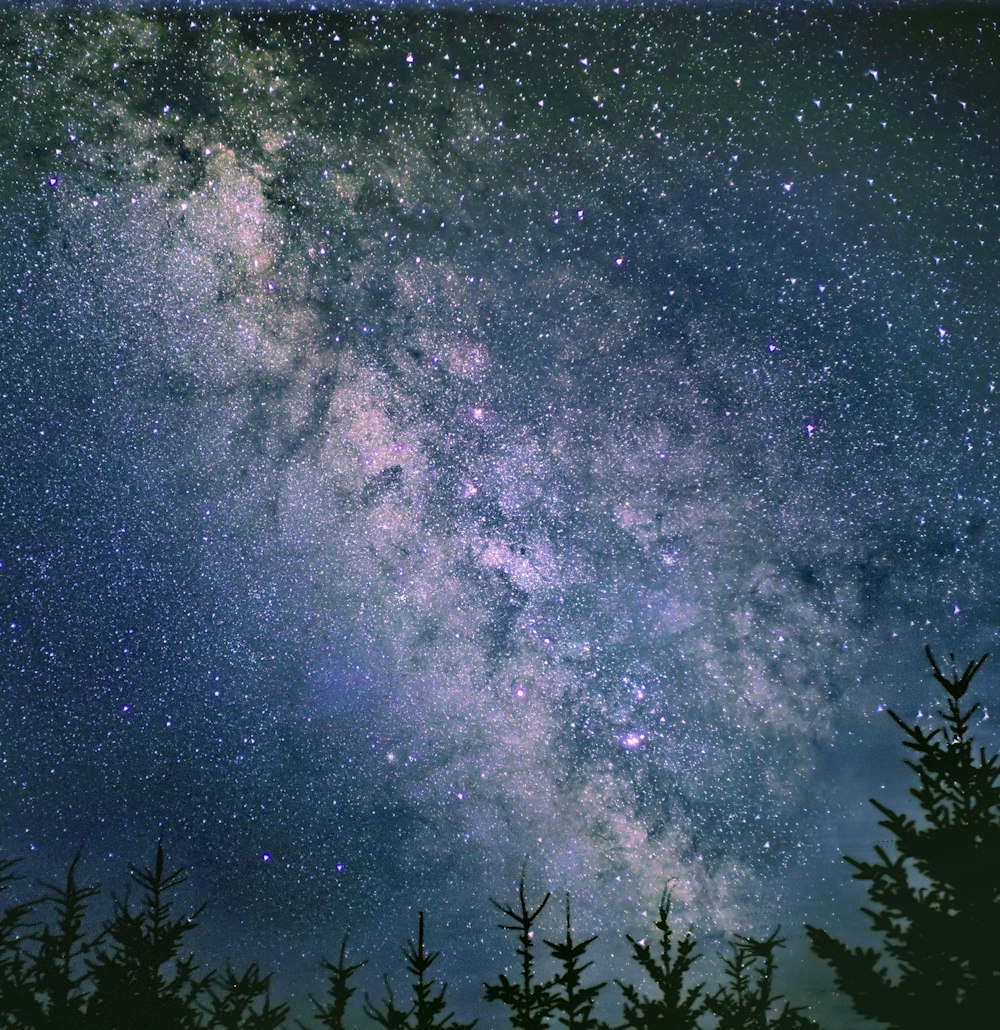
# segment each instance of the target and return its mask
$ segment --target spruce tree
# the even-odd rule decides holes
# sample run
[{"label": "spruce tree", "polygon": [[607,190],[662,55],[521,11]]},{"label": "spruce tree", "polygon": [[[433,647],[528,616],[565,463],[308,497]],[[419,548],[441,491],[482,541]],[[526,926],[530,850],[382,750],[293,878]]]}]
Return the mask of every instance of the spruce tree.
[{"label": "spruce tree", "polygon": [[376,1003],[366,994],[364,1000],[364,1012],[368,1017],[386,1030],[410,1030],[411,1024],[412,1007],[404,1008],[397,1005],[391,985],[387,976],[383,975],[383,982],[386,989],[381,1003]]},{"label": "spruce tree", "polygon": [[491,904],[512,922],[498,924],[499,928],[518,933],[517,955],[520,960],[520,978],[512,982],[505,974],[501,974],[497,983],[484,985],[484,998],[488,1001],[501,1003],[509,1009],[511,1025],[514,1030],[541,1030],[549,1025],[549,1018],[555,1005],[550,984],[537,981],[534,968],[534,925],[552,895],[548,892],[533,910],[526,901],[524,875],[522,871],[518,892],[518,909],[503,905],[491,898]]},{"label": "spruce tree", "polygon": [[762,940],[737,935],[730,945],[732,953],[724,962],[725,983],[706,998],[706,1009],[717,1018],[716,1030],[806,1030],[817,1027],[816,1023],[804,1016],[801,1009],[793,1007],[773,990],[773,978],[776,966],[775,951],[784,944],[776,928],[770,936]]},{"label": "spruce tree", "polygon": [[278,1030],[283,1024],[288,1012],[288,1004],[272,1004],[270,996],[271,975],[262,975],[257,963],[252,963],[239,975],[228,964],[224,975],[215,974],[205,986],[207,1001],[205,1007],[208,1030]]},{"label": "spruce tree", "polygon": [[163,845],[159,844],[152,870],[130,866],[130,874],[142,893],[142,901],[134,912],[128,899],[116,903],[114,915],[105,926],[105,944],[89,965],[95,987],[87,1008],[87,1026],[99,1030],[135,1030],[137,1013],[141,1013],[143,1030],[198,1030],[200,1022],[197,1000],[210,978],[197,976],[193,957],[180,955],[184,938],[197,927],[196,920],[204,906],[189,915],[174,917],[171,895],[186,881],[184,869],[166,872]]},{"label": "spruce tree", "polygon": [[616,981],[624,995],[623,1026],[637,1030],[696,1030],[700,1016],[705,1010],[703,982],[688,987],[687,979],[693,964],[698,960],[697,943],[690,931],[674,946],[674,932],[669,922],[671,901],[669,890],[665,890],[658,905],[658,916],[654,924],[659,933],[659,954],[655,954],[647,941],[625,935],[632,949],[632,956],[660,992],[659,998],[641,994],[634,986]]},{"label": "spruce tree", "polygon": [[346,1030],[346,1015],[347,1005],[357,989],[351,983],[353,976],[365,963],[347,964],[346,953],[348,937],[346,933],[341,943],[338,959],[335,964],[323,959],[322,966],[328,975],[327,982],[326,999],[323,1003],[313,997],[311,999],[316,1010],[316,1017],[326,1030]]},{"label": "spruce tree", "polygon": [[579,942],[574,941],[571,928],[570,898],[567,892],[565,899],[565,937],[559,941],[544,940],[560,970],[550,982],[551,997],[557,1024],[565,1027],[569,1030],[599,1030],[604,1025],[591,1014],[601,991],[607,984],[602,982],[583,987],[582,979],[584,972],[594,964],[590,961],[583,961],[588,948],[598,938],[594,936]]},{"label": "spruce tree", "polygon": [[[17,902],[6,907],[0,914],[0,1026],[18,1029],[36,1026],[39,1014],[23,949],[24,938],[29,929],[28,919],[35,906],[35,902]],[[0,859],[0,897],[7,893],[21,878],[16,873],[17,860]]]},{"label": "spruce tree", "polygon": [[430,968],[439,956],[440,952],[427,952],[424,941],[424,912],[419,912],[417,941],[410,940],[403,952],[411,979],[412,1004],[406,1010],[397,1006],[390,987],[386,981],[386,996],[381,1004],[374,1003],[366,995],[365,1004],[365,1014],[387,1030],[472,1030],[476,1021],[469,1023],[458,1022],[453,1013],[446,1011],[446,985],[437,986],[435,980],[428,976]]},{"label": "spruce tree", "polygon": [[910,725],[890,709],[889,715],[905,734],[904,744],[915,756],[904,763],[917,775],[918,784],[910,790],[920,812],[916,818],[871,800],[882,817],[879,824],[894,838],[891,850],[876,845],[874,862],[845,857],[866,887],[869,903],[863,910],[875,934],[882,939],[882,950],[849,946],[816,926],[807,927],[813,951],[832,966],[838,988],[848,994],[857,1013],[891,1027],[994,1025],[1000,1004],[1000,758],[974,746],[969,726],[979,704],[963,709],[959,703],[987,656],[946,675],[928,647],[926,652],[934,678],[948,694],[947,707],[937,712],[940,724],[928,732],[918,724]]},{"label": "spruce tree", "polygon": [[84,1022],[87,1000],[87,961],[97,944],[96,940],[87,938],[84,927],[88,902],[99,893],[98,888],[82,886],[77,881],[76,872],[80,854],[70,862],[64,884],[41,883],[45,892],[40,900],[51,905],[55,915],[54,924],[46,924],[37,938],[37,949],[30,962],[32,986],[43,1012],[45,1030],[77,1030]]}]

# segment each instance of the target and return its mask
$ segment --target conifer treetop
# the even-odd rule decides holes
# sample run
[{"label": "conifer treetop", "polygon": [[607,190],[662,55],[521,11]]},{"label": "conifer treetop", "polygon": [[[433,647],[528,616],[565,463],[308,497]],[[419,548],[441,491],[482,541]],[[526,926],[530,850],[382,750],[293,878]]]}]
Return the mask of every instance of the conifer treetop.
[{"label": "conifer treetop", "polygon": [[899,812],[873,798],[871,803],[881,816],[879,823],[893,838],[889,846],[875,845],[873,861],[844,856],[856,879],[865,884],[869,903],[861,908],[875,935],[881,939],[881,951],[868,947],[851,947],[819,927],[806,926],[813,951],[832,967],[837,984],[849,997],[859,1015],[902,1030],[948,1023],[965,1026],[990,1026],[1000,1008],[1000,865],[1000,758],[974,746],[969,727],[979,704],[964,709],[958,704],[988,656],[968,663],[962,672],[944,673],[929,647],[925,649],[933,677],[948,694],[947,708],[938,712],[943,724],[929,730],[906,721],[890,709],[888,714],[904,733],[903,743],[913,756],[904,762],[919,781],[909,792],[918,805],[916,813]]}]

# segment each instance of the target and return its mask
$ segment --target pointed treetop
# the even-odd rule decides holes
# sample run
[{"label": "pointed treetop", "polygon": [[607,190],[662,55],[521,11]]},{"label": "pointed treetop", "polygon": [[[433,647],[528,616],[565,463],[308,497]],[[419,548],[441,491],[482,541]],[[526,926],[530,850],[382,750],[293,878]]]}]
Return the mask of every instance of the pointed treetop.
[{"label": "pointed treetop", "polygon": [[954,654],[950,655],[953,668],[953,674],[950,678],[944,674],[934,656],[929,645],[925,646],[925,652],[932,668],[934,677],[957,702],[966,692],[972,680],[989,656],[986,652],[976,661],[970,661],[961,675],[958,674],[954,664]]}]

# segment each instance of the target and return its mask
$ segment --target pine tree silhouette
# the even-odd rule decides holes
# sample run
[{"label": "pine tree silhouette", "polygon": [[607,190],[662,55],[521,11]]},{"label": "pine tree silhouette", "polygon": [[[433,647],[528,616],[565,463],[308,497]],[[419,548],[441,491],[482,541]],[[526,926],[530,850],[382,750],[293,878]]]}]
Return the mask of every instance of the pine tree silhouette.
[{"label": "pine tree silhouette", "polygon": [[519,982],[512,982],[505,974],[501,974],[497,983],[484,985],[484,998],[488,1001],[501,1003],[509,1009],[512,1028],[516,1030],[539,1030],[547,1025],[554,1006],[551,984],[536,982],[534,967],[534,925],[552,895],[548,891],[534,910],[526,902],[524,875],[522,870],[518,892],[518,909],[503,905],[491,898],[491,904],[512,922],[498,924],[499,928],[517,932],[519,944],[516,952],[521,965]]},{"label": "pine tree silhouette", "polygon": [[[23,938],[29,927],[27,920],[35,906],[35,902],[23,902],[10,905],[0,913],[0,1026],[18,1029],[36,1026],[39,1015],[23,950]],[[14,871],[17,865],[17,860],[0,859],[0,897],[7,893],[21,878]]]},{"label": "pine tree silhouette", "polygon": [[[322,968],[328,973],[326,1001],[322,1003],[313,997],[311,999],[316,1010],[316,1017],[326,1030],[346,1030],[346,1012],[348,1003],[357,990],[351,983],[352,978],[365,962],[349,965],[346,960],[346,953],[348,936],[346,933],[341,943],[338,959],[335,964],[326,960],[322,960]],[[300,1028],[305,1025],[299,1022]]]},{"label": "pine tree silhouette", "polygon": [[730,946],[732,953],[724,962],[726,982],[706,998],[706,1009],[717,1018],[717,1030],[806,1030],[817,1027],[816,1023],[803,1015],[801,1008],[794,1008],[786,1001],[772,1014],[772,1008],[785,999],[773,992],[773,978],[776,966],[775,951],[784,944],[777,927],[770,936],[762,940],[736,935]]},{"label": "pine tree silhouette", "polygon": [[669,921],[671,901],[669,890],[665,890],[658,905],[658,917],[653,925],[659,932],[659,955],[655,956],[646,940],[637,940],[626,934],[632,949],[632,956],[660,992],[660,998],[641,995],[634,986],[615,980],[624,995],[623,1026],[637,1030],[692,1030],[698,1026],[698,1020],[705,1010],[703,982],[688,988],[685,982],[693,965],[701,956],[696,953],[697,943],[690,930],[674,947],[674,934]]},{"label": "pine tree silhouette", "polygon": [[279,1030],[288,1012],[288,1004],[272,1005],[270,995],[271,974],[262,975],[257,963],[251,963],[242,974],[238,974],[228,965],[223,975],[214,974],[204,987],[208,999],[205,1009],[208,1019],[207,1026],[213,1030]]},{"label": "pine tree silhouette", "polygon": [[106,925],[104,935],[108,943],[89,964],[95,988],[87,1008],[87,1026],[99,1030],[136,1030],[137,1014],[141,1013],[143,1030],[198,1030],[200,1023],[197,1001],[211,977],[197,977],[193,956],[179,956],[185,937],[197,927],[196,921],[204,906],[187,916],[173,917],[170,897],[186,880],[183,869],[166,872],[162,842],[157,848],[153,870],[130,866],[130,875],[142,892],[142,901],[134,913],[128,900],[116,902],[114,915]]},{"label": "pine tree silhouette", "polygon": [[39,1000],[39,1008],[44,1014],[43,1026],[48,1030],[75,1030],[84,1024],[87,1004],[87,992],[85,985],[88,979],[87,961],[98,943],[98,939],[88,939],[84,931],[84,924],[88,902],[99,894],[99,888],[81,886],[77,881],[76,872],[80,857],[79,852],[69,865],[64,883],[60,885],[42,882],[41,886],[45,892],[40,901],[51,905],[55,914],[54,926],[46,925],[37,938],[37,950],[30,961],[32,988]]},{"label": "pine tree silhouette", "polygon": [[365,1014],[387,1030],[468,1030],[472,1030],[476,1021],[469,1023],[458,1022],[453,1013],[446,1012],[446,984],[436,987],[436,981],[428,977],[429,969],[441,953],[427,951],[424,942],[424,913],[420,911],[418,921],[418,934],[416,944],[411,939],[403,952],[411,979],[412,1004],[405,1010],[396,1005],[390,986],[386,980],[386,996],[381,1004],[374,1003],[365,995]]},{"label": "pine tree silhouette", "polygon": [[599,994],[607,983],[603,982],[584,987],[582,983],[582,974],[594,964],[590,961],[582,962],[588,948],[598,938],[594,936],[580,942],[573,941],[571,926],[570,900],[568,892],[565,897],[565,938],[560,941],[544,940],[551,954],[561,968],[549,985],[557,1024],[572,1030],[598,1030],[605,1025],[591,1016]]},{"label": "pine tree silhouette", "polygon": [[385,991],[381,1004],[373,1002],[366,992],[364,999],[364,1012],[368,1017],[387,1030],[406,1030],[411,1026],[410,1019],[412,1012],[412,1008],[402,1008],[396,1005],[395,998],[388,977],[383,974],[383,980]]},{"label": "pine tree silhouette", "polygon": [[893,836],[895,855],[876,845],[874,862],[845,857],[854,870],[854,878],[866,883],[870,904],[863,909],[875,934],[882,938],[883,954],[871,948],[850,947],[816,926],[806,926],[814,952],[832,966],[838,988],[848,994],[857,1013],[893,1028],[945,1025],[976,1027],[994,1025],[1000,1006],[1000,758],[973,746],[968,726],[979,705],[963,711],[958,703],[988,656],[968,664],[963,673],[944,674],[929,647],[925,650],[935,679],[948,692],[947,710],[937,712],[943,724],[927,733],[919,724],[910,726],[893,711],[888,713],[905,734],[904,745],[916,755],[905,763],[918,776],[918,785],[910,790],[919,807],[919,820],[895,811],[872,799],[871,804],[883,815],[879,824]]}]

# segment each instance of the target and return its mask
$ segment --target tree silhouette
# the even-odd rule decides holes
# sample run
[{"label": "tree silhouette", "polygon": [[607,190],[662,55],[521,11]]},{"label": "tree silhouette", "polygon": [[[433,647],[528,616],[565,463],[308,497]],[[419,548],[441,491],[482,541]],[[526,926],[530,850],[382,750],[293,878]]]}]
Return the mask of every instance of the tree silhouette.
[{"label": "tree silhouette", "polygon": [[[22,947],[24,934],[28,928],[27,920],[34,907],[34,902],[22,902],[7,906],[0,915],[0,1021],[0,1026],[21,1029],[35,1024],[38,1011],[31,985],[30,977]],[[1,859],[0,864],[0,897],[7,893],[20,878],[15,871],[17,860]]]},{"label": "tree silhouette", "polygon": [[503,905],[491,898],[492,905],[512,922],[498,924],[499,928],[518,933],[518,943],[516,953],[520,960],[520,978],[518,982],[512,981],[505,974],[501,974],[497,983],[484,985],[484,1000],[502,1003],[509,1009],[512,1028],[516,1030],[539,1030],[547,1025],[554,1006],[551,984],[537,982],[534,970],[534,925],[552,895],[548,891],[534,910],[527,903],[525,891],[524,872],[522,871],[518,892],[518,909]]},{"label": "tree silhouette", "polygon": [[642,996],[634,986],[616,981],[624,996],[624,1026],[641,1030],[690,1030],[698,1026],[698,1020],[705,1010],[703,982],[687,987],[686,980],[694,963],[701,956],[696,953],[697,943],[690,931],[674,946],[674,933],[669,921],[671,901],[669,890],[665,890],[661,897],[654,926],[659,932],[659,954],[655,955],[646,939],[637,940],[629,935],[625,935],[632,949],[632,956],[660,992],[660,997]]},{"label": "tree silhouette", "polygon": [[387,1030],[406,1030],[411,1026],[410,1019],[412,1009],[398,1007],[388,977],[384,975],[383,979],[385,991],[381,1004],[373,1002],[366,993],[364,1001],[364,1012],[368,1017]]},{"label": "tree silhouette", "polygon": [[80,857],[78,853],[69,865],[64,884],[41,883],[45,892],[39,901],[52,905],[55,913],[55,926],[46,925],[37,938],[37,950],[30,963],[32,988],[37,998],[43,1026],[49,1030],[74,1030],[84,1024],[87,1004],[86,982],[88,978],[87,961],[99,942],[95,939],[87,939],[84,926],[88,902],[99,893],[99,888],[81,886],[75,877]]},{"label": "tree silhouette", "polygon": [[436,981],[428,977],[428,972],[440,953],[427,951],[424,942],[424,913],[420,911],[418,921],[418,934],[416,944],[411,940],[403,951],[408,971],[411,975],[412,1004],[405,1010],[396,1005],[389,983],[386,979],[386,996],[380,1005],[372,1002],[366,994],[365,1003],[365,1014],[387,1030],[468,1030],[472,1030],[476,1021],[469,1023],[461,1023],[456,1020],[454,1014],[446,1011],[446,984],[436,988]]},{"label": "tree silhouette", "polygon": [[262,975],[257,964],[252,962],[242,974],[238,974],[228,965],[224,975],[214,974],[204,986],[208,1001],[205,1008],[211,1030],[279,1030],[288,1012],[288,1004],[271,1005],[270,986],[271,975]]},{"label": "tree silhouette", "polygon": [[[193,955],[181,953],[205,906],[175,917],[175,892],[186,882],[183,868],[168,872],[161,843],[152,868],[129,867],[132,884],[139,888],[139,902],[113,900],[113,912],[96,939],[86,933],[88,906],[99,890],[77,882],[78,855],[69,865],[64,884],[41,883],[45,893],[33,901],[11,904],[0,913],[0,1030],[255,1030],[281,1030],[290,1006],[270,1000],[271,978],[253,962],[240,973],[228,964],[225,971],[200,974]],[[694,1030],[706,1014],[718,1030],[802,1030],[815,1025],[786,1004],[775,1014],[770,1011],[781,999],[770,990],[778,931],[763,941],[738,937],[726,966],[728,984],[707,996],[703,982],[689,987],[685,980],[698,957],[691,932],[676,943],[670,924],[670,894],[665,890],[658,908],[659,949],[627,935],[634,958],[659,991],[655,998],[617,980],[625,998],[622,1030]],[[565,932],[557,939],[543,939],[556,971],[547,981],[536,974],[535,927],[551,896],[547,891],[537,905],[528,904],[522,872],[515,906],[491,902],[507,919],[499,927],[517,933],[519,976],[514,982],[502,973],[496,983],[484,985],[484,1000],[504,1003],[514,1030],[539,1030],[557,1025],[569,1030],[611,1030],[593,1012],[605,982],[584,984],[584,976],[594,965],[586,956],[596,936],[577,941],[573,936],[569,895],[565,899]],[[364,996],[363,1014],[385,1030],[473,1030],[477,1022],[460,1022],[446,1006],[447,986],[429,975],[440,952],[426,950],[424,912],[420,912],[417,936],[401,949],[410,978],[408,1002],[398,1005],[387,977],[381,1001]],[[342,1030],[354,1024],[347,1006],[357,991],[351,980],[364,963],[348,963],[346,934],[336,962],[321,963],[329,978],[324,1001],[313,1000],[315,1017],[326,1030]],[[0,898],[18,881],[15,862],[0,859]],[[31,920],[36,907],[45,904],[54,915],[43,926]]]},{"label": "tree silhouette", "polygon": [[588,986],[582,986],[582,974],[594,964],[590,961],[582,962],[588,948],[598,938],[594,936],[580,942],[573,941],[571,926],[570,899],[567,892],[565,899],[565,938],[560,941],[544,940],[551,954],[561,969],[549,983],[554,1011],[557,1015],[557,1024],[572,1030],[597,1030],[604,1025],[592,1017],[592,1012],[598,996],[607,983],[602,982]]},{"label": "tree silhouette", "polygon": [[821,928],[806,926],[813,950],[832,966],[838,987],[849,995],[857,1013],[892,1027],[992,1025],[1000,1008],[1000,802],[1000,768],[997,757],[974,747],[968,728],[979,704],[963,711],[958,703],[988,656],[968,664],[963,673],[944,674],[929,648],[925,649],[935,679],[949,694],[946,710],[937,712],[943,724],[926,733],[920,725],[909,725],[890,709],[889,715],[905,734],[904,745],[916,755],[905,763],[917,776],[919,784],[910,791],[919,808],[919,820],[895,811],[873,799],[870,803],[883,815],[879,824],[893,836],[895,855],[876,845],[874,862],[845,857],[855,871],[853,877],[867,884],[869,905],[863,909],[875,934],[882,938],[884,952],[846,945]]},{"label": "tree silhouette", "polygon": [[105,926],[104,937],[108,943],[89,964],[95,987],[87,1009],[87,1025],[99,1030],[134,1030],[136,1014],[141,1013],[145,1030],[198,1030],[201,1022],[196,999],[210,981],[210,977],[197,978],[193,956],[180,957],[180,950],[185,937],[194,930],[203,905],[190,915],[173,918],[171,896],[186,880],[183,869],[166,872],[162,842],[157,848],[153,870],[130,866],[130,875],[142,892],[142,901],[134,913],[128,899],[116,902],[114,915]]},{"label": "tree silhouette", "polygon": [[773,992],[773,978],[776,966],[775,951],[785,943],[778,936],[779,927],[763,940],[737,935],[730,945],[732,953],[724,962],[726,982],[706,998],[706,1009],[717,1018],[717,1030],[806,1030],[817,1027],[816,1023],[803,1015],[801,1009],[792,1007],[786,1000],[774,1013],[771,1009],[784,999]]},{"label": "tree silhouette", "polygon": [[[351,983],[353,976],[365,963],[349,965],[346,960],[346,953],[348,936],[346,933],[342,940],[337,963],[322,960],[322,968],[328,973],[326,997],[325,1003],[311,997],[316,1011],[316,1017],[326,1030],[346,1030],[345,1018],[348,1003],[357,990]],[[299,1026],[304,1026],[300,1021]]]}]

